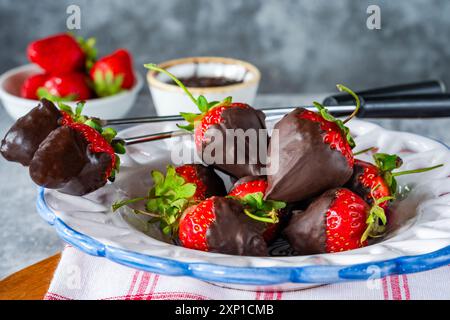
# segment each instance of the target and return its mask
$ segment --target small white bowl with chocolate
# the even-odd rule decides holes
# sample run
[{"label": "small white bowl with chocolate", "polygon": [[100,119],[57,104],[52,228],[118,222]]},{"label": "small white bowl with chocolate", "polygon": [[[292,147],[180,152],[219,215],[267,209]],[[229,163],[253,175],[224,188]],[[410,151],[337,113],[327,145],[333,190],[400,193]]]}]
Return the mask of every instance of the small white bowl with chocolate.
[{"label": "small white bowl with chocolate", "polygon": [[[252,105],[256,96],[257,91],[261,76],[259,70],[253,65],[244,61],[230,58],[216,57],[190,57],[173,60],[170,60],[159,64],[158,66],[165,69],[173,74],[182,81],[194,96],[204,95],[208,101],[220,101],[229,96],[233,96],[233,101],[245,103]],[[147,79],[154,105],[158,115],[174,115],[180,112],[198,112],[195,105],[191,102],[187,95],[166,75],[155,71],[149,71],[147,74]]]}]

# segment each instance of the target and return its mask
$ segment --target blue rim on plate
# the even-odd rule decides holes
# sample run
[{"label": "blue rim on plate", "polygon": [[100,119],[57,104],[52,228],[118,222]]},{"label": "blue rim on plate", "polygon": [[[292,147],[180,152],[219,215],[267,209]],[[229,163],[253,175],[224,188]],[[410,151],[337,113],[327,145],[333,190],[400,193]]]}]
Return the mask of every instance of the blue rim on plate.
[{"label": "blue rim on plate", "polygon": [[73,229],[55,215],[46,203],[44,193],[46,189],[39,187],[36,206],[41,217],[54,227],[61,238],[68,243],[84,252],[94,256],[104,257],[117,263],[137,269],[169,276],[186,276],[206,281],[247,285],[272,285],[286,283],[307,283],[322,284],[373,279],[390,275],[414,273],[429,270],[450,264],[450,246],[426,254],[411,256],[404,256],[388,260],[352,265],[337,265],[329,266],[325,265],[296,267],[235,267],[206,263],[188,263],[160,257],[142,254],[104,244],[92,238]]}]

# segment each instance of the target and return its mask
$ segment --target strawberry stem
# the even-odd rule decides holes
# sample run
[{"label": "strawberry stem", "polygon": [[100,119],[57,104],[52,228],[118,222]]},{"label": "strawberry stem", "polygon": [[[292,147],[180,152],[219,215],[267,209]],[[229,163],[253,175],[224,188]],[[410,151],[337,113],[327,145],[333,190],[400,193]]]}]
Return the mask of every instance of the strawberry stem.
[{"label": "strawberry stem", "polygon": [[354,156],[358,155],[363,154],[376,148],[377,147],[369,147],[371,148],[364,149],[357,152],[354,152],[353,154]]},{"label": "strawberry stem", "polygon": [[411,174],[424,172],[432,170],[443,166],[443,164],[440,164],[435,166],[423,168],[411,170],[402,171],[398,172],[392,173],[392,176],[398,176]]},{"label": "strawberry stem", "polygon": [[272,218],[259,216],[252,214],[248,209],[244,209],[244,213],[251,218],[255,220],[267,223],[276,223],[277,221]]},{"label": "strawberry stem", "polygon": [[164,69],[159,67],[155,64],[150,63],[148,64],[144,64],[144,68],[145,67],[151,70],[164,73],[172,79],[188,96],[193,102],[195,104],[200,108],[199,103],[193,96],[182,82],[174,75],[168,71]]},{"label": "strawberry stem", "polygon": [[343,121],[344,124],[351,120],[354,116],[355,117],[358,112],[360,108],[360,100],[358,95],[356,94],[350,89],[341,84],[337,84],[336,86],[340,92],[344,91],[351,95],[355,100],[356,104],[355,110],[353,112],[349,117],[344,120]]}]

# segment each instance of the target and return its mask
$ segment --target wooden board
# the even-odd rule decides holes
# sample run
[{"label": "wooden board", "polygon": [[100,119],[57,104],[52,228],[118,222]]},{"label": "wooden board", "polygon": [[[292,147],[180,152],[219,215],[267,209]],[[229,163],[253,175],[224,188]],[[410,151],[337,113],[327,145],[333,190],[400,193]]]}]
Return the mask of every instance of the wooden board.
[{"label": "wooden board", "polygon": [[0,300],[42,300],[47,291],[55,270],[59,262],[61,254],[59,253],[55,255],[28,267],[17,272],[0,281]]}]

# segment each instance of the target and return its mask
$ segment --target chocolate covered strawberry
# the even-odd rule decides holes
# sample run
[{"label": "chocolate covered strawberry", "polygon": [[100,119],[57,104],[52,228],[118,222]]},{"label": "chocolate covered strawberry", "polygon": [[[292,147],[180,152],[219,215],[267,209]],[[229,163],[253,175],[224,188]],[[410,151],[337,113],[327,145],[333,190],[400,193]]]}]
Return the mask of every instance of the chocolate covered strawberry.
[{"label": "chocolate covered strawberry", "polygon": [[151,216],[154,222],[159,222],[161,230],[166,234],[173,236],[177,232],[180,217],[184,210],[190,206],[198,203],[213,195],[222,196],[226,194],[226,190],[223,181],[215,172],[213,168],[204,166],[199,164],[187,164],[175,168],[171,165],[167,166],[167,171],[165,176],[160,172],[155,170],[151,172],[154,183],[147,196],[138,198],[128,199],[116,202],[113,206],[114,211],[125,205],[145,201],[145,210],[136,210],[136,213],[145,214]]},{"label": "chocolate covered strawberry", "polygon": [[38,88],[37,94],[40,99],[45,98],[54,101],[65,101],[86,100],[92,97],[92,93],[87,81],[89,79],[82,73],[75,72],[52,76],[45,81],[42,87]]},{"label": "chocolate covered strawberry", "polygon": [[295,212],[284,232],[283,232],[291,246],[297,253],[302,255],[324,253],[331,253],[345,251],[360,248],[368,245],[368,236],[379,236],[384,230],[383,226],[377,224],[377,218],[380,218],[385,225],[386,219],[384,214],[384,210],[375,203],[371,208],[360,196],[346,188],[338,188],[329,190],[313,201],[305,211]]},{"label": "chocolate covered strawberry", "polygon": [[239,201],[243,204],[245,213],[254,219],[262,222],[265,226],[265,230],[263,234],[264,239],[269,243],[275,239],[281,226],[282,222],[281,220],[285,217],[285,212],[282,210],[287,206],[284,202],[269,200],[264,200],[267,187],[267,179],[263,176],[256,177],[254,176],[248,176],[240,179],[235,183],[228,195],[233,198]]},{"label": "chocolate covered strawberry", "polygon": [[[322,105],[315,103],[319,111],[314,113],[303,108],[297,108],[282,118],[275,126],[269,146],[269,154],[270,162],[267,175],[268,183],[266,198],[275,199],[287,202],[301,201],[317,195],[326,190],[344,185],[352,175],[354,160],[352,150],[355,144],[345,124],[355,115],[359,107],[359,98],[348,89],[339,85],[338,89],[347,91],[354,95],[357,105],[354,113],[344,121],[333,118]],[[274,133],[278,133],[275,140]]]},{"label": "chocolate covered strawberry", "polygon": [[50,133],[39,147],[30,163],[30,175],[37,184],[45,187],[57,189],[62,192],[74,195],[83,195],[96,190],[106,184],[107,180],[113,181],[120,165],[120,160],[116,153],[124,153],[123,141],[112,141],[117,133],[111,128],[102,128],[96,120],[87,118],[81,114],[84,103],[78,103],[75,113],[69,106],[60,104],[62,118],[58,119],[60,127]]},{"label": "chocolate covered strawberry", "polygon": [[[183,89],[188,96],[199,109],[201,114],[187,113],[180,113],[189,124],[179,127],[193,132],[197,151],[204,162],[217,168],[237,178],[261,175],[265,158],[265,154],[268,139],[265,124],[265,114],[244,103],[233,103],[229,97],[220,102],[208,102],[204,96],[194,98],[184,85],[172,74],[152,64],[145,64],[148,69],[164,73]],[[264,148],[261,153],[259,148]]]},{"label": "chocolate covered strawberry", "polygon": [[21,87],[21,89],[20,93],[21,97],[28,99],[38,100],[37,92],[39,88],[44,86],[44,83],[49,79],[50,75],[43,73],[45,74],[37,74],[29,76],[24,82]]},{"label": "chocolate covered strawberry", "polygon": [[27,50],[27,54],[30,61],[37,64],[47,72],[55,74],[61,74],[81,70],[85,67],[86,55],[81,46],[73,36],[68,34],[59,34],[37,40],[29,44]]},{"label": "chocolate covered strawberry", "polygon": [[113,53],[100,59],[94,63],[89,73],[93,83],[96,94],[100,97],[102,97],[116,94],[124,89],[130,89],[135,84],[135,79],[131,57],[127,50],[123,49],[119,49]]},{"label": "chocolate covered strawberry", "polygon": [[[347,183],[346,186],[360,196],[367,202],[371,204],[377,199],[388,197],[396,198],[398,189],[395,177],[401,175],[417,173],[428,171],[442,166],[442,164],[430,167],[413,170],[392,172],[394,170],[400,168],[403,163],[402,159],[398,156],[393,154],[379,153],[375,153],[373,157],[375,164],[370,163],[359,159],[355,159],[353,175]],[[385,201],[379,205],[384,209],[388,209],[389,202]]]},{"label": "chocolate covered strawberry", "polygon": [[179,238],[181,243],[184,247],[198,250],[238,255],[259,256],[263,256],[267,255],[267,246],[262,235],[262,224],[244,214],[244,208],[240,202],[231,198],[215,197],[211,197],[193,206],[186,209],[181,219],[179,226]]},{"label": "chocolate covered strawberry", "polygon": [[59,120],[63,116],[53,103],[43,98],[38,105],[25,115],[17,120],[5,135],[1,142],[0,152],[5,159],[9,161],[18,162],[25,166],[29,165],[36,151],[44,139],[54,130],[59,126]]}]

